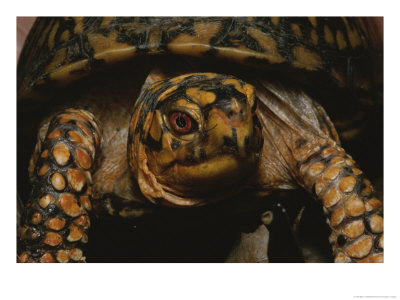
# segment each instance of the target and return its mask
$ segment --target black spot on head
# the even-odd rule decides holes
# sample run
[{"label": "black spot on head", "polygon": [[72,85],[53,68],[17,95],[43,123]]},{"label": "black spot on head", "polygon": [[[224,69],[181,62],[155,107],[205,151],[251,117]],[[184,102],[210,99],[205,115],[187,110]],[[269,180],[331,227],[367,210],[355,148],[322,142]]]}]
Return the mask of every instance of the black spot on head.
[{"label": "black spot on head", "polygon": [[176,150],[177,149],[181,146],[181,142],[180,142],[177,140],[173,138],[172,137],[172,142],[171,146],[173,150]]},{"label": "black spot on head", "polygon": [[162,150],[162,134],[159,141],[155,141],[151,135],[152,134],[148,134],[145,144],[149,147],[149,149],[153,151],[157,151],[157,152]]},{"label": "black spot on head", "polygon": [[232,110],[232,101],[234,98],[242,105],[246,106],[247,97],[246,95],[237,90],[233,84],[221,85],[220,84],[216,85],[212,85],[202,86],[201,90],[212,92],[216,95],[216,99],[213,103],[206,105],[205,109],[211,106],[217,106],[220,110],[224,111],[227,116],[229,116]]},{"label": "black spot on head", "polygon": [[204,149],[200,149],[200,159],[202,160],[206,160],[207,158],[207,157],[206,153]]},{"label": "black spot on head", "polygon": [[232,137],[223,136],[224,141],[224,145],[228,147],[233,148],[237,151],[238,151],[237,134],[236,129],[234,128],[232,128]]},{"label": "black spot on head", "polygon": [[197,163],[197,161],[195,157],[193,156],[187,156],[184,161],[186,163]]}]

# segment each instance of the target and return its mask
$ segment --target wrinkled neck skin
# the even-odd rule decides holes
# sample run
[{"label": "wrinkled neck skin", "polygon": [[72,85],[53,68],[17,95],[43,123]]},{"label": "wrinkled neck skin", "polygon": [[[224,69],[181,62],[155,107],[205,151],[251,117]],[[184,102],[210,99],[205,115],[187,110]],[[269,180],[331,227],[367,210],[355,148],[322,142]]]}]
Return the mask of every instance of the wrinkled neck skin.
[{"label": "wrinkled neck skin", "polygon": [[262,125],[264,142],[258,171],[256,188],[258,192],[264,192],[275,189],[295,189],[301,181],[301,177],[298,173],[298,164],[306,158],[308,154],[312,154],[316,152],[320,144],[328,140],[333,140],[340,146],[339,137],[330,119],[323,108],[300,89],[289,88],[278,82],[273,83],[269,81],[260,79],[255,85],[259,102],[259,107],[257,115]]}]

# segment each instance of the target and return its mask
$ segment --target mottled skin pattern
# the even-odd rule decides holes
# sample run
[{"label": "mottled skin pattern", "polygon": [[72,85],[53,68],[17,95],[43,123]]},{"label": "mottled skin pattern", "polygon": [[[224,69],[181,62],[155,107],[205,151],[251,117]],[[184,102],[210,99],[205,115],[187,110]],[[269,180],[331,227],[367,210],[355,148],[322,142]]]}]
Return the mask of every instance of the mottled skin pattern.
[{"label": "mottled skin pattern", "polygon": [[[139,214],[145,202],[169,206],[196,206],[228,200],[244,190],[254,197],[276,189],[292,189],[301,186],[322,203],[332,233],[329,238],[337,262],[383,262],[383,207],[372,186],[354,161],[340,146],[338,134],[323,108],[308,93],[280,81],[262,77],[250,79],[251,84],[231,76],[208,73],[185,74],[186,70],[176,68],[172,73],[151,71],[140,94],[129,104],[118,106],[122,113],[118,119],[117,106],[111,106],[111,111],[94,108],[96,99],[82,95],[74,100],[81,109],[66,109],[55,115],[40,128],[38,142],[30,163],[32,190],[28,204],[24,212],[18,261],[25,262],[85,261],[82,244],[88,241],[87,232],[90,222],[87,213],[94,206],[97,212],[104,210],[110,214],[131,217]],[[30,36],[19,65],[19,98],[34,98],[80,78],[97,68],[142,54],[170,53],[204,57],[216,57],[275,70],[294,70],[300,82],[321,76],[327,84],[350,88],[362,97],[373,88],[368,73],[358,64],[369,45],[362,20],[350,19],[281,18],[83,18],[45,19],[39,21]],[[128,210],[120,209],[125,204],[132,206]],[[112,129],[120,119],[117,132]]]}]

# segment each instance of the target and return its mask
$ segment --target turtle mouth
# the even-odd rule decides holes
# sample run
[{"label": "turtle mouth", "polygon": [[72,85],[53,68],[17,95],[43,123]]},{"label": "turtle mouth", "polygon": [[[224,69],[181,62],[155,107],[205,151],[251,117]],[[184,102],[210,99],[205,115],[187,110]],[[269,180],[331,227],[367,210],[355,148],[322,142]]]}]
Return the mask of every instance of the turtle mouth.
[{"label": "turtle mouth", "polygon": [[163,198],[155,202],[169,206],[200,206],[209,203],[227,199],[238,193],[246,187],[247,183],[255,172],[258,164],[258,156],[255,152],[246,159],[241,158],[238,156],[227,153],[210,158],[200,163],[194,164],[185,164],[175,163],[168,174],[174,174],[173,179],[170,175],[162,176],[156,176],[158,182],[162,187],[164,192]]}]

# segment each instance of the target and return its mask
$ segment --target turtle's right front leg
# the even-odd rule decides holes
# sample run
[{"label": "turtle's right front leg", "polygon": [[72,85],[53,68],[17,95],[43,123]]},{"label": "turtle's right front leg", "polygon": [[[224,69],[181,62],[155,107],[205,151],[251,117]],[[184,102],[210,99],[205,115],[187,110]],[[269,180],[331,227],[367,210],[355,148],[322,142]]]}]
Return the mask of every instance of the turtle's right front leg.
[{"label": "turtle's right front leg", "polygon": [[91,209],[91,172],[98,147],[99,149],[101,138],[101,129],[98,122],[90,112],[77,109],[68,109],[52,117],[43,143],[39,143],[33,158],[34,169],[31,175],[32,189],[29,200],[23,214],[21,234],[19,238],[19,251],[18,262],[52,262],[85,261],[82,251],[82,247],[88,240],[87,233],[90,223],[88,213]]}]

